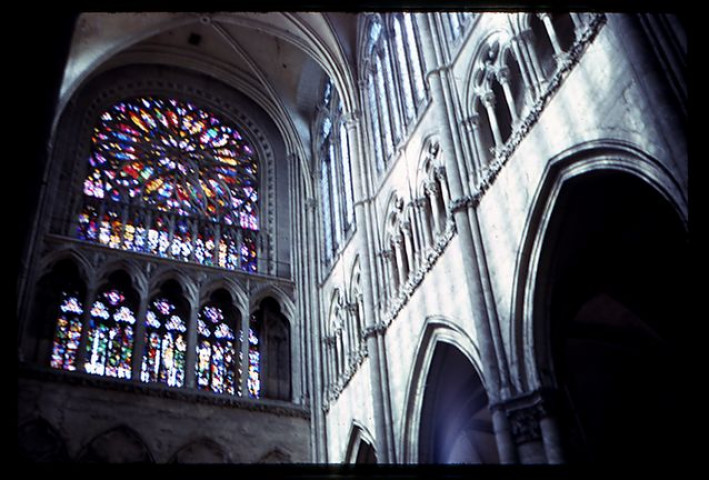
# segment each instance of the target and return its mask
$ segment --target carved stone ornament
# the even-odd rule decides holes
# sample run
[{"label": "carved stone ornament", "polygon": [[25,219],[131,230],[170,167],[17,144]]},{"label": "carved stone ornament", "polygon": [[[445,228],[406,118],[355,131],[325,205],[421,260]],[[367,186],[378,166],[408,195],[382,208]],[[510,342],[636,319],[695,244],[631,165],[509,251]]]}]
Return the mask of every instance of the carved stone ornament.
[{"label": "carved stone ornament", "polygon": [[540,420],[546,416],[546,412],[541,403],[539,403],[507,412],[507,414],[510,424],[513,438],[517,444],[521,444],[531,442],[538,441],[542,439],[540,424]]},{"label": "carved stone ornament", "polygon": [[438,141],[434,141],[430,143],[428,148],[428,152],[432,158],[436,158],[438,155],[440,151],[440,145]]},{"label": "carved stone ornament", "polygon": [[453,213],[464,210],[472,205],[472,200],[470,196],[466,196],[453,200],[450,204],[450,212]]},{"label": "carved stone ornament", "polygon": [[[558,66],[555,72],[546,83],[545,87],[524,118],[517,123],[508,140],[502,146],[489,148],[493,158],[488,166],[482,169],[478,182],[477,191],[472,195],[474,208],[479,202],[481,197],[490,187],[501,170],[523,139],[539,119],[543,110],[553,95],[559,88],[563,80],[579,61],[584,51],[596,35],[606,20],[605,14],[596,14],[590,21],[587,27],[566,54],[558,60]],[[491,107],[494,103],[494,97],[490,91],[481,96],[483,104],[487,107]],[[527,36],[531,35],[531,31],[526,31],[521,34],[526,42],[532,41]],[[468,119],[472,123],[472,116]]]}]

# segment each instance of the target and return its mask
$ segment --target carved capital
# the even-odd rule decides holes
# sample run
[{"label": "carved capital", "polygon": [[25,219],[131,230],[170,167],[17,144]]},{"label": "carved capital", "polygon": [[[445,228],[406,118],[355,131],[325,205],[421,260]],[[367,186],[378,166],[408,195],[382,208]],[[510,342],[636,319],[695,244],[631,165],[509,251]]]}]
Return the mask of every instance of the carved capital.
[{"label": "carved capital", "polygon": [[424,189],[426,193],[430,195],[432,194],[436,195],[439,191],[439,187],[437,183],[433,181],[427,181],[424,185]]},{"label": "carved capital", "polygon": [[428,152],[431,156],[435,158],[439,154],[440,150],[440,143],[437,141],[433,141],[429,144],[428,148]]},{"label": "carved capital", "polygon": [[478,130],[480,125],[480,118],[478,114],[473,114],[475,115],[472,115],[464,122],[467,129],[470,130]]},{"label": "carved capital", "polygon": [[555,395],[553,391],[544,389],[511,398],[491,406],[492,410],[499,409],[504,410],[510,422],[512,436],[517,444],[521,444],[541,440],[542,436],[540,424],[541,420],[549,416],[554,409],[554,403]]},{"label": "carved capital", "polygon": [[357,110],[351,112],[347,112],[342,115],[342,119],[347,129],[351,129],[357,126],[360,120],[361,112]]},{"label": "carved capital", "polygon": [[507,414],[510,424],[513,438],[517,444],[521,444],[531,442],[538,441],[542,438],[541,434],[540,421],[543,416],[544,411],[541,405],[536,404],[510,411]]},{"label": "carved capital", "polygon": [[440,179],[446,179],[446,171],[445,167],[441,165],[434,168],[434,174],[435,178]]},{"label": "carved capital", "polygon": [[317,207],[318,203],[316,199],[312,198],[306,198],[304,202],[307,209],[315,210]]},{"label": "carved capital", "polygon": [[483,94],[481,98],[482,102],[486,109],[490,109],[494,108],[495,102],[495,96],[493,92],[489,91],[484,94]]}]

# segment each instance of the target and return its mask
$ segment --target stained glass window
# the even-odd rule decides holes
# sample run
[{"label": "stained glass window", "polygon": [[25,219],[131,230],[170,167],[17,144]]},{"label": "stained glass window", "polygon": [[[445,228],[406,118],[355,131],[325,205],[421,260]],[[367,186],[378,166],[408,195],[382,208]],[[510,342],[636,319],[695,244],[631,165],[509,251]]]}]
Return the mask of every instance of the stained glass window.
[{"label": "stained glass window", "polygon": [[207,305],[202,308],[198,320],[198,343],[196,347],[197,357],[196,367],[197,387],[201,390],[208,390],[217,393],[227,393],[232,395],[236,393],[235,366],[235,353],[236,349],[234,331],[230,325],[223,309],[215,305]]},{"label": "stained glass window", "polygon": [[384,72],[382,68],[381,58],[378,55],[375,60],[376,67],[374,74],[376,92],[378,104],[381,114],[381,116],[379,120],[382,127],[383,135],[384,147],[386,158],[392,153],[393,147],[393,140],[390,123],[389,124],[391,117],[384,83]]},{"label": "stained glass window", "polygon": [[184,384],[185,370],[185,357],[187,348],[186,332],[187,328],[184,320],[180,317],[175,305],[168,298],[157,297],[150,305],[146,313],[145,326],[145,349],[141,369],[141,381],[146,382],[157,382],[164,383],[170,386],[180,387]]},{"label": "stained glass window", "polygon": [[394,41],[396,48],[396,57],[401,79],[401,88],[404,93],[404,103],[406,119],[410,120],[414,118],[415,110],[415,106],[413,98],[413,88],[409,74],[408,57],[405,48],[400,18],[395,18],[393,23],[394,33]]},{"label": "stained glass window", "polygon": [[[101,113],[93,132],[88,162],[89,168],[83,183],[83,201],[77,220],[77,238],[117,248],[232,269],[243,268],[248,271],[256,271],[256,262],[239,263],[221,258],[221,246],[215,234],[216,224],[224,231],[247,230],[253,239],[260,229],[259,198],[259,164],[256,152],[240,131],[218,116],[189,102],[155,97],[139,97],[118,102]],[[234,241],[242,237],[232,234]]]},{"label": "stained glass window", "polygon": [[321,189],[322,219],[323,223],[324,241],[325,255],[328,260],[332,257],[333,244],[332,233],[332,222],[330,214],[331,205],[330,190],[330,175],[329,171],[330,167],[329,161],[325,158],[322,159],[321,164],[320,179]]},{"label": "stained glass window", "polygon": [[414,16],[410,13],[394,13],[387,15],[388,28],[382,29],[379,18],[374,18],[369,25],[369,35],[364,66],[366,83],[362,93],[366,98],[369,110],[370,126],[376,164],[379,171],[384,171],[397,146],[422,110],[421,105],[426,93],[426,86],[424,80],[424,71]]},{"label": "stained glass window", "polygon": [[413,15],[409,13],[402,14],[404,21],[404,31],[411,63],[410,72],[414,82],[414,94],[418,102],[424,97],[426,91],[423,78],[423,65],[421,61],[418,44]]},{"label": "stained glass window", "polygon": [[374,83],[374,76],[371,72],[367,81],[367,98],[371,113],[372,131],[374,148],[377,168],[377,170],[381,172],[384,168],[383,157],[383,148],[382,144],[383,140],[383,136],[381,133],[381,126],[379,121],[380,113],[377,101]]},{"label": "stained glass window", "polygon": [[341,168],[343,175],[342,179],[344,187],[344,206],[346,223],[346,227],[348,230],[354,220],[353,201],[353,195],[351,175],[349,146],[346,127],[344,122],[340,124],[340,150]]},{"label": "stained glass window", "polygon": [[323,234],[324,258],[328,263],[336,254],[353,222],[353,204],[351,182],[350,160],[347,139],[347,133],[343,116],[343,103],[337,91],[330,91],[332,82],[328,79],[325,85],[325,93],[322,95],[330,101],[320,108],[316,126],[318,133],[317,155],[320,160],[319,178],[320,188],[321,215]]},{"label": "stained glass window", "polygon": [[134,325],[136,320],[134,311],[121,290],[117,289],[110,289],[102,292],[92,305],[90,312],[89,327],[87,335],[87,342],[85,370],[89,373],[120,378],[131,378],[131,361],[133,350]]},{"label": "stained glass window", "polygon": [[261,390],[260,381],[261,376],[260,367],[260,363],[259,340],[257,335],[253,329],[249,329],[249,348],[248,352],[249,358],[248,377],[247,384],[249,397],[254,398],[260,398],[260,388]]},{"label": "stained glass window", "polygon": [[62,292],[54,339],[50,364],[54,368],[72,371],[76,370],[76,356],[79,346],[82,327],[82,323],[83,305],[76,292],[71,293]]}]

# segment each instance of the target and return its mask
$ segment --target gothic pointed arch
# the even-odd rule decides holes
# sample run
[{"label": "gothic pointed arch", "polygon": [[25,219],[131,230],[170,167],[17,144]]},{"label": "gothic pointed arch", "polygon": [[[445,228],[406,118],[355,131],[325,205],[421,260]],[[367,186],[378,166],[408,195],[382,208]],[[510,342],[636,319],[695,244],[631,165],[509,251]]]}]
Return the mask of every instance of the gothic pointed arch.
[{"label": "gothic pointed arch", "polygon": [[17,446],[19,457],[19,461],[25,463],[64,463],[70,460],[65,441],[62,436],[48,421],[40,417],[35,419],[27,421],[20,425],[18,429]]},{"label": "gothic pointed arch", "polygon": [[250,384],[250,394],[257,397],[269,398],[277,400],[291,400],[293,396],[292,364],[293,360],[291,340],[292,336],[290,322],[283,312],[280,303],[274,298],[269,296],[260,301],[258,309],[251,316],[250,327],[254,335],[258,340],[249,351],[249,379],[257,370],[259,377],[258,383]]},{"label": "gothic pointed arch", "polygon": [[542,239],[548,227],[549,217],[559,193],[566,182],[580,175],[598,170],[608,170],[632,175],[652,186],[672,207],[685,226],[688,225],[688,209],[687,194],[681,183],[662,166],[661,162],[648,155],[635,145],[613,139],[600,139],[581,144],[560,153],[548,162],[541,182],[534,196],[534,203],[526,219],[523,237],[516,263],[511,315],[513,319],[511,325],[512,351],[517,360],[510,362],[520,368],[518,375],[524,388],[532,389],[552,383],[548,361],[537,364],[547,347],[543,345],[536,345],[532,314],[533,283],[538,274],[538,266]]},{"label": "gothic pointed arch", "polygon": [[[515,321],[516,347],[517,363],[530,370],[518,374],[528,389],[551,388],[557,395],[557,410],[566,461],[625,461],[642,458],[652,451],[655,458],[676,459],[681,454],[673,447],[661,448],[659,439],[678,435],[676,426],[683,422],[674,415],[681,415],[682,394],[657,384],[655,379],[677,371],[682,361],[682,336],[677,330],[677,323],[666,319],[686,317],[687,293],[686,221],[682,189],[648,156],[627,146],[607,141],[584,146],[552,163],[539,191],[548,194],[532,211],[529,234],[523,245],[518,281],[526,278],[524,291],[516,290]],[[592,192],[605,192],[592,203],[581,201]],[[665,253],[649,266],[646,260],[665,248]],[[644,420],[650,415],[658,420],[650,426]],[[587,401],[592,390],[594,402]],[[622,457],[617,451],[624,444]]]},{"label": "gothic pointed arch", "polygon": [[179,448],[173,455],[168,463],[185,464],[222,464],[231,463],[229,454],[225,448],[217,442],[208,438],[202,438],[190,442]]},{"label": "gothic pointed arch", "polygon": [[133,357],[140,354],[134,351],[138,312],[140,301],[140,295],[129,273],[122,269],[118,269],[107,275],[97,291],[95,297],[90,304],[89,319],[85,327],[87,332],[81,334],[85,339],[85,352],[80,352],[85,358],[84,368],[87,373],[101,376],[131,379],[133,374]]},{"label": "gothic pointed arch", "polygon": [[212,392],[232,395],[241,394],[239,376],[240,364],[238,360],[241,347],[242,338],[239,334],[241,326],[241,314],[235,304],[232,296],[226,289],[218,288],[211,293],[206,301],[201,304],[197,321],[198,337],[196,348],[198,360],[196,366],[196,383],[198,389]]},{"label": "gothic pointed arch", "polygon": [[191,314],[190,304],[179,282],[173,279],[168,279],[161,283],[150,299],[146,312],[144,339],[144,350],[136,353],[142,355],[140,379],[144,382],[155,382],[174,387],[183,387],[185,380],[186,360],[188,344],[188,327]]},{"label": "gothic pointed arch", "polygon": [[120,425],[97,435],[83,446],[76,460],[82,463],[154,463],[154,459],[150,450],[140,434],[130,427],[124,425]]},{"label": "gothic pointed arch", "polygon": [[[66,192],[67,201],[53,207],[55,220],[47,230],[113,248],[240,271],[276,273],[276,262],[287,253],[275,237],[276,219],[283,216],[287,199],[275,196],[276,185],[285,182],[275,174],[274,164],[284,155],[284,145],[270,117],[242,95],[217,82],[175,67],[159,66],[125,66],[102,74],[86,83],[59,119],[57,126],[58,139],[52,150],[52,169],[58,173],[50,189]],[[81,140],[72,144],[65,143],[65,134]]]},{"label": "gothic pointed arch", "polygon": [[349,430],[347,446],[343,458],[343,462],[351,464],[377,464],[377,458],[374,438],[366,427],[359,421],[353,420]]},{"label": "gothic pointed arch", "polygon": [[86,307],[88,285],[91,280],[86,278],[86,272],[81,268],[82,262],[71,252],[66,251],[54,257],[47,265],[34,290],[35,299],[28,324],[25,328],[23,341],[27,355],[41,365],[49,365],[55,368],[70,371],[81,369],[80,342],[84,311]]},{"label": "gothic pointed arch", "polygon": [[[465,463],[494,462],[497,458],[497,448],[491,431],[485,378],[482,373],[480,356],[472,339],[455,323],[443,317],[432,316],[427,319],[420,335],[408,379],[404,411],[401,423],[401,442],[399,446],[400,457],[404,463],[424,463],[461,462]],[[436,401],[435,388],[446,389],[446,367],[466,371],[468,381],[463,389],[458,391],[448,390],[448,400],[459,399],[446,405]],[[441,430],[436,428],[436,420],[447,408],[455,410],[460,418],[452,414],[449,418],[459,418]],[[452,456],[447,456],[443,453],[444,445],[448,446]],[[444,359],[450,354],[454,362],[448,365]],[[480,448],[473,446],[477,441]]]}]

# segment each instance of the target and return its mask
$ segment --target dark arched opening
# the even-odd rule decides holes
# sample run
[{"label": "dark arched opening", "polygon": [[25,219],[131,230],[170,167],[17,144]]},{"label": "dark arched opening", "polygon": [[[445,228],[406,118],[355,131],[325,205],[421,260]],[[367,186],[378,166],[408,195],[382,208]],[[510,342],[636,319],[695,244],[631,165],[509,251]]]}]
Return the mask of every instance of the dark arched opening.
[{"label": "dark arched opening", "polygon": [[37,463],[56,463],[69,462],[69,458],[64,440],[58,432],[45,420],[40,418],[25,423],[18,428],[18,458],[20,462]]},{"label": "dark arched opening", "polygon": [[[80,335],[83,309],[86,295],[86,286],[74,261],[70,259],[64,259],[57,262],[52,268],[37,284],[32,320],[29,326],[26,353],[40,365],[52,365],[56,368],[71,370],[79,368],[78,336]],[[74,308],[66,308],[70,303],[74,304]]]},{"label": "dark arched opening", "polygon": [[681,443],[682,411],[687,407],[677,380],[682,371],[679,354],[682,343],[682,326],[688,317],[688,264],[686,231],[677,214],[665,199],[643,181],[626,173],[605,171],[586,174],[568,182],[560,193],[543,246],[535,298],[535,321],[550,327],[543,335],[549,335],[554,374],[560,394],[560,415],[566,460],[573,462],[625,462],[670,461],[679,459]]},{"label": "dark arched opening", "polygon": [[365,440],[360,440],[355,459],[355,464],[376,464],[377,462],[376,455],[373,446]]},{"label": "dark arched opening", "polygon": [[514,105],[509,106],[502,87],[498,81],[492,81],[491,89],[495,99],[494,108],[495,116],[500,134],[501,142],[506,142],[510,137],[512,130],[512,119],[510,111],[510,108],[515,108]]},{"label": "dark arched opening", "polygon": [[154,463],[153,457],[147,446],[140,436],[135,431],[128,427],[124,426],[119,426],[97,436],[84,447],[78,457],[78,461],[84,463]]},{"label": "dark arched opening", "polygon": [[456,348],[450,344],[441,342],[436,347],[427,378],[422,407],[419,434],[419,462],[448,464],[453,463],[498,463],[499,461],[486,391],[475,369],[468,359]]},{"label": "dark arched opening", "polygon": [[292,395],[291,375],[290,326],[289,322],[281,312],[281,307],[275,299],[268,297],[260,302],[260,307],[253,315],[251,327],[255,334],[260,340],[259,349],[260,353],[261,383],[260,397],[282,400],[290,400]]}]

